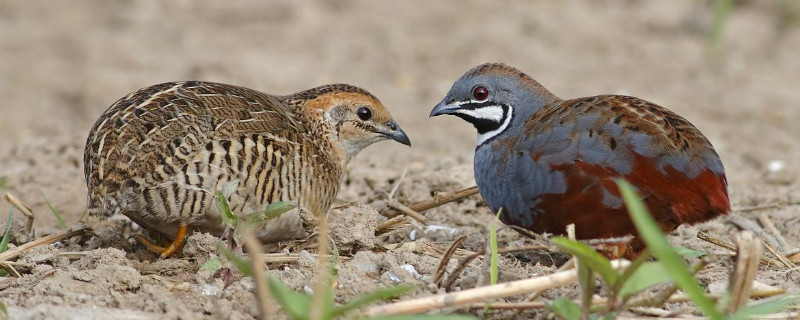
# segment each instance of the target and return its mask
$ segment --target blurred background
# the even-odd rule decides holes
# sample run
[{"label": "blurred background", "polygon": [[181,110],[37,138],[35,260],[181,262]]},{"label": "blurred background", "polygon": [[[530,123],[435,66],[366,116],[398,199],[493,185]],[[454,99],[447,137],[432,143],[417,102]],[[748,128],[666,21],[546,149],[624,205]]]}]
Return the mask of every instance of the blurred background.
[{"label": "blurred background", "polygon": [[[380,98],[411,138],[413,148],[385,142],[369,148],[350,164],[351,174],[366,168],[389,170],[397,175],[405,169],[418,172],[471,164],[475,140],[474,128],[454,117],[428,119],[428,113],[463,72],[482,62],[503,62],[522,69],[563,99],[606,93],[636,95],[675,110],[699,127],[716,147],[726,165],[734,206],[743,206],[800,199],[799,177],[800,143],[800,1],[779,0],[751,1],[472,1],[290,1],[25,1],[1,0],[0,11],[0,177],[7,177],[7,189],[39,212],[48,212],[42,194],[72,223],[85,209],[85,186],[82,170],[83,145],[94,120],[115,100],[136,89],[163,82],[190,79],[231,83],[275,94],[288,94],[327,83],[342,82],[362,86]],[[40,213],[37,225],[55,224],[52,215]],[[8,204],[0,200],[0,213],[8,212]],[[714,9],[720,4],[730,3],[729,11]]]}]

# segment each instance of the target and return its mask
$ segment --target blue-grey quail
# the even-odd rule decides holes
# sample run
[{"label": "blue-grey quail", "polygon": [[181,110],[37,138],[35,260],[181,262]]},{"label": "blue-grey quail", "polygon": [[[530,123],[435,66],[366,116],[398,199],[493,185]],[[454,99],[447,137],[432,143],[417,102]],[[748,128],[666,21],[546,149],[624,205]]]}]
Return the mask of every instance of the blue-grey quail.
[{"label": "blue-grey quail", "polygon": [[[577,237],[582,239],[619,237],[637,233],[628,215],[615,180],[622,177],[633,184],[663,231],[668,232],[685,223],[698,223],[728,213],[730,207],[723,164],[709,141],[687,120],[665,108],[635,97],[616,95],[603,95],[566,100],[557,97],[532,78],[519,70],[502,64],[483,64],[472,69],[456,81],[446,96],[431,112],[431,116],[447,114],[457,116],[474,125],[478,132],[477,146],[474,157],[474,174],[480,193],[493,211],[502,210],[501,219],[504,223],[521,227],[539,233],[563,234],[568,223],[575,223]],[[644,247],[639,239],[635,238],[630,244],[626,244],[621,255],[634,256]]]}]

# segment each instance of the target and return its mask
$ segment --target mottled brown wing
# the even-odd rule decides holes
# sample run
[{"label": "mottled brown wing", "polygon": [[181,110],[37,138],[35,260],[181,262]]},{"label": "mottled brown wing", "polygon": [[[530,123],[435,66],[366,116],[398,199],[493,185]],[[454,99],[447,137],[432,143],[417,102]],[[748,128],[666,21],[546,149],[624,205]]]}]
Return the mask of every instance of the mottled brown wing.
[{"label": "mottled brown wing", "polygon": [[[100,210],[106,216],[117,212],[120,204],[115,202],[112,195],[123,188],[138,188],[151,187],[175,179],[177,173],[191,171],[186,168],[200,152],[212,157],[208,163],[214,163],[214,154],[225,156],[229,150],[219,150],[233,147],[231,141],[259,140],[280,149],[303,135],[296,134],[303,130],[292,112],[275,97],[250,89],[223,84],[204,82],[174,82],[161,84],[136,91],[117,101],[101,116],[92,129],[88,139],[85,154],[85,172],[89,189],[89,212]],[[207,181],[187,181],[194,179],[203,179],[203,173],[191,177],[185,177],[184,185],[209,186]],[[243,161],[231,165],[243,166]],[[117,199],[124,202],[127,198]]]}]

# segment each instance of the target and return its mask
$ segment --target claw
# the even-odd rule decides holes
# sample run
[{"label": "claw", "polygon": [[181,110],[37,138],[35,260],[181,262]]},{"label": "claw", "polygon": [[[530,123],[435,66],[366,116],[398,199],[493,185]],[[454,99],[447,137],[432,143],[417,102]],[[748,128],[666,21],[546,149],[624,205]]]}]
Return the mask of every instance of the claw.
[{"label": "claw", "polygon": [[185,239],[188,227],[188,225],[182,222],[177,233],[174,240],[166,247],[164,247],[154,243],[141,234],[137,234],[136,238],[138,242],[144,245],[147,249],[149,251],[160,255],[160,259],[165,259],[177,250],[181,249]]}]

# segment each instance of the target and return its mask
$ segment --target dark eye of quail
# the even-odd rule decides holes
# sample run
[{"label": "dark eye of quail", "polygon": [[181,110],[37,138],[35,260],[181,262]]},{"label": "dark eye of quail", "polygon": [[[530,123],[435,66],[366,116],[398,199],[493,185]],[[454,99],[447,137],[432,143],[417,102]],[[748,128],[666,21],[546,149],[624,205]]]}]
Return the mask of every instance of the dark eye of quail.
[{"label": "dark eye of quail", "polygon": [[372,118],[372,114],[370,109],[366,107],[362,107],[357,110],[357,115],[362,121],[366,121]]},{"label": "dark eye of quail", "polygon": [[482,86],[478,86],[480,87],[476,87],[473,91],[473,97],[478,100],[482,101],[488,98],[489,93],[487,89]]}]

